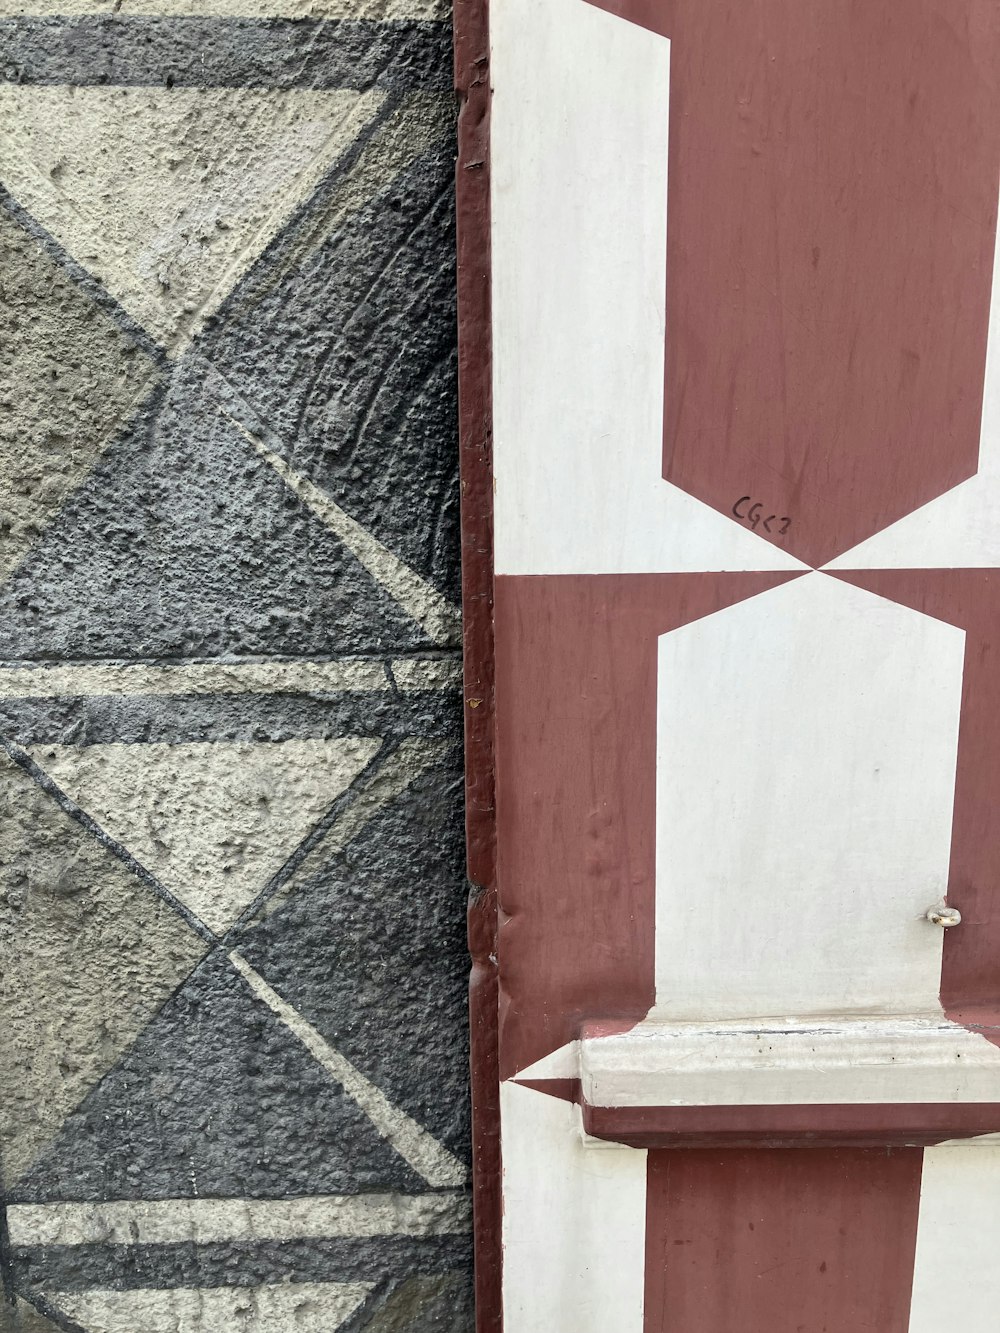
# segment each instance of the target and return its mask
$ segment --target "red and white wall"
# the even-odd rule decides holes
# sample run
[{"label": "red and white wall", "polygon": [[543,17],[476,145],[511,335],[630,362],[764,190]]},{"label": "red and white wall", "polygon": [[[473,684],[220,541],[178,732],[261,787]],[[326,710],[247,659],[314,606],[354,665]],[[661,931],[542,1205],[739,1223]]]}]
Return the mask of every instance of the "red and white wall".
[{"label": "red and white wall", "polygon": [[[502,1322],[507,1333],[849,1333],[869,1327],[883,1333],[996,1333],[1000,1314],[1000,660],[1000,295],[994,288],[1000,153],[1000,11],[988,0],[670,0],[492,0],[489,13],[497,927],[502,1223]],[[962,917],[946,929],[926,915],[945,903]]]}]

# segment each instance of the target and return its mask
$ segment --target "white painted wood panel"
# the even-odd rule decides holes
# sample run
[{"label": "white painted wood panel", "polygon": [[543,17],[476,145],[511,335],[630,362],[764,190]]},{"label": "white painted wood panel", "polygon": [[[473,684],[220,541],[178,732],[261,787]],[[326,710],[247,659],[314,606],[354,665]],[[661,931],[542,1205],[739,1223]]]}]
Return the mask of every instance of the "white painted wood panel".
[{"label": "white painted wood panel", "polygon": [[584,1039],[579,1045],[579,1073],[584,1098],[591,1106],[637,1106],[814,1105],[1000,1102],[1000,1049],[975,1032],[944,1020],[850,1019],[835,1023],[768,1025],[642,1024],[623,1034]]},{"label": "white painted wood panel", "polygon": [[661,637],[658,680],[656,1017],[673,1020],[862,1013],[937,1013],[943,933],[923,915],[944,894],[947,883],[965,633],[833,578],[814,572]]},{"label": "white painted wood panel", "polygon": [[504,1186],[504,1333],[551,1333],[555,1330],[590,1333],[642,1333],[645,1245],[646,1151],[613,1145],[595,1147],[583,1141],[579,1106],[509,1082],[501,1084],[501,1125]]},{"label": "white painted wood panel", "polygon": [[491,7],[492,65],[492,197],[495,555],[498,574],[591,573],[685,570],[802,568],[792,557],[662,479],[669,41],[577,0],[500,0]]},{"label": "white painted wood panel", "polygon": [[909,1333],[946,1333],[953,1329],[966,1333],[996,1333],[1000,1325],[1000,1211],[1000,1148],[969,1145],[949,1145],[928,1149],[924,1153]]}]

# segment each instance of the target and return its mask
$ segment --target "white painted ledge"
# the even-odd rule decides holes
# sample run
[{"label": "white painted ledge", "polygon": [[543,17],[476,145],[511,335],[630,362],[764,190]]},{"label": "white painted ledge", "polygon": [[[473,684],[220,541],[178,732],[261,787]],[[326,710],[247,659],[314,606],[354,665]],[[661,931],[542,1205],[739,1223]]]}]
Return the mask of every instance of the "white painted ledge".
[{"label": "white painted ledge", "polygon": [[771,1106],[1000,1103],[1000,1049],[980,1034],[941,1018],[895,1018],[797,1022],[771,1020],[761,1025],[645,1022],[624,1033],[606,1035],[590,1030],[583,1032],[578,1049],[580,1089],[584,1104],[607,1108]]}]

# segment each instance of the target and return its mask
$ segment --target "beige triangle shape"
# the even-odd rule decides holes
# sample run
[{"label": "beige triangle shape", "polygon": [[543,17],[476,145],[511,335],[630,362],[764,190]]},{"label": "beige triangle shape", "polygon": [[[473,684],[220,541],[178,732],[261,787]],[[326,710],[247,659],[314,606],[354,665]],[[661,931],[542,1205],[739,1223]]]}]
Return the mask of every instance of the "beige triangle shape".
[{"label": "beige triangle shape", "polygon": [[262,743],[103,744],[86,747],[48,746],[34,748],[32,757],[79,806],[181,900],[196,916],[217,933],[226,930],[379,750],[379,739],[350,737],[330,740],[296,740]]},{"label": "beige triangle shape", "polygon": [[92,1333],[219,1333],[335,1333],[336,1329],[358,1309],[373,1286],[365,1282],[321,1283],[277,1283],[269,1286],[114,1290],[104,1289],[47,1293],[54,1306]]},{"label": "beige triangle shape", "polygon": [[259,89],[29,86],[0,84],[0,158],[5,186],[84,268],[93,274],[158,342],[175,352],[181,351],[335,161],[378,112],[386,94],[373,90],[263,90]]}]

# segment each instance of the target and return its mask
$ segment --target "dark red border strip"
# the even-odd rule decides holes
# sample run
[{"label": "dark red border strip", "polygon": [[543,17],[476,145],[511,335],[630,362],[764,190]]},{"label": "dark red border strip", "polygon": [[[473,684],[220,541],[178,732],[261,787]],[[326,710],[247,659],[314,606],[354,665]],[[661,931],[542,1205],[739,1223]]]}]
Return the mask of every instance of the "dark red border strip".
[{"label": "dark red border strip", "polygon": [[455,88],[460,104],[456,177],[459,370],[459,411],[464,635],[467,857],[471,889],[468,913],[468,934],[472,965],[470,980],[471,1067],[476,1311],[476,1333],[497,1333],[502,1327],[501,1252],[501,1188],[496,945],[497,920],[494,780],[492,394],[489,144],[490,88],[489,79],[488,0],[454,0]]},{"label": "dark red border strip", "polygon": [[519,1084],[561,1099],[580,1103],[584,1132],[594,1137],[639,1148],[659,1149],[930,1146],[949,1140],[1000,1132],[1000,1103],[881,1103],[654,1106],[609,1107],[590,1104],[585,1100],[579,1078],[516,1080]]},{"label": "dark red border strip", "polygon": [[600,1107],[581,1102],[584,1130],[593,1137],[641,1148],[866,1147],[923,1146],[1000,1131],[1000,1103],[775,1105],[744,1105],[673,1107]]},{"label": "dark red border strip", "polygon": [[795,1149],[772,1153],[731,1151],[650,1153],[647,1164],[645,1327],[647,1333],[813,1333],[908,1333],[923,1154],[920,1149],[814,1151]]}]

